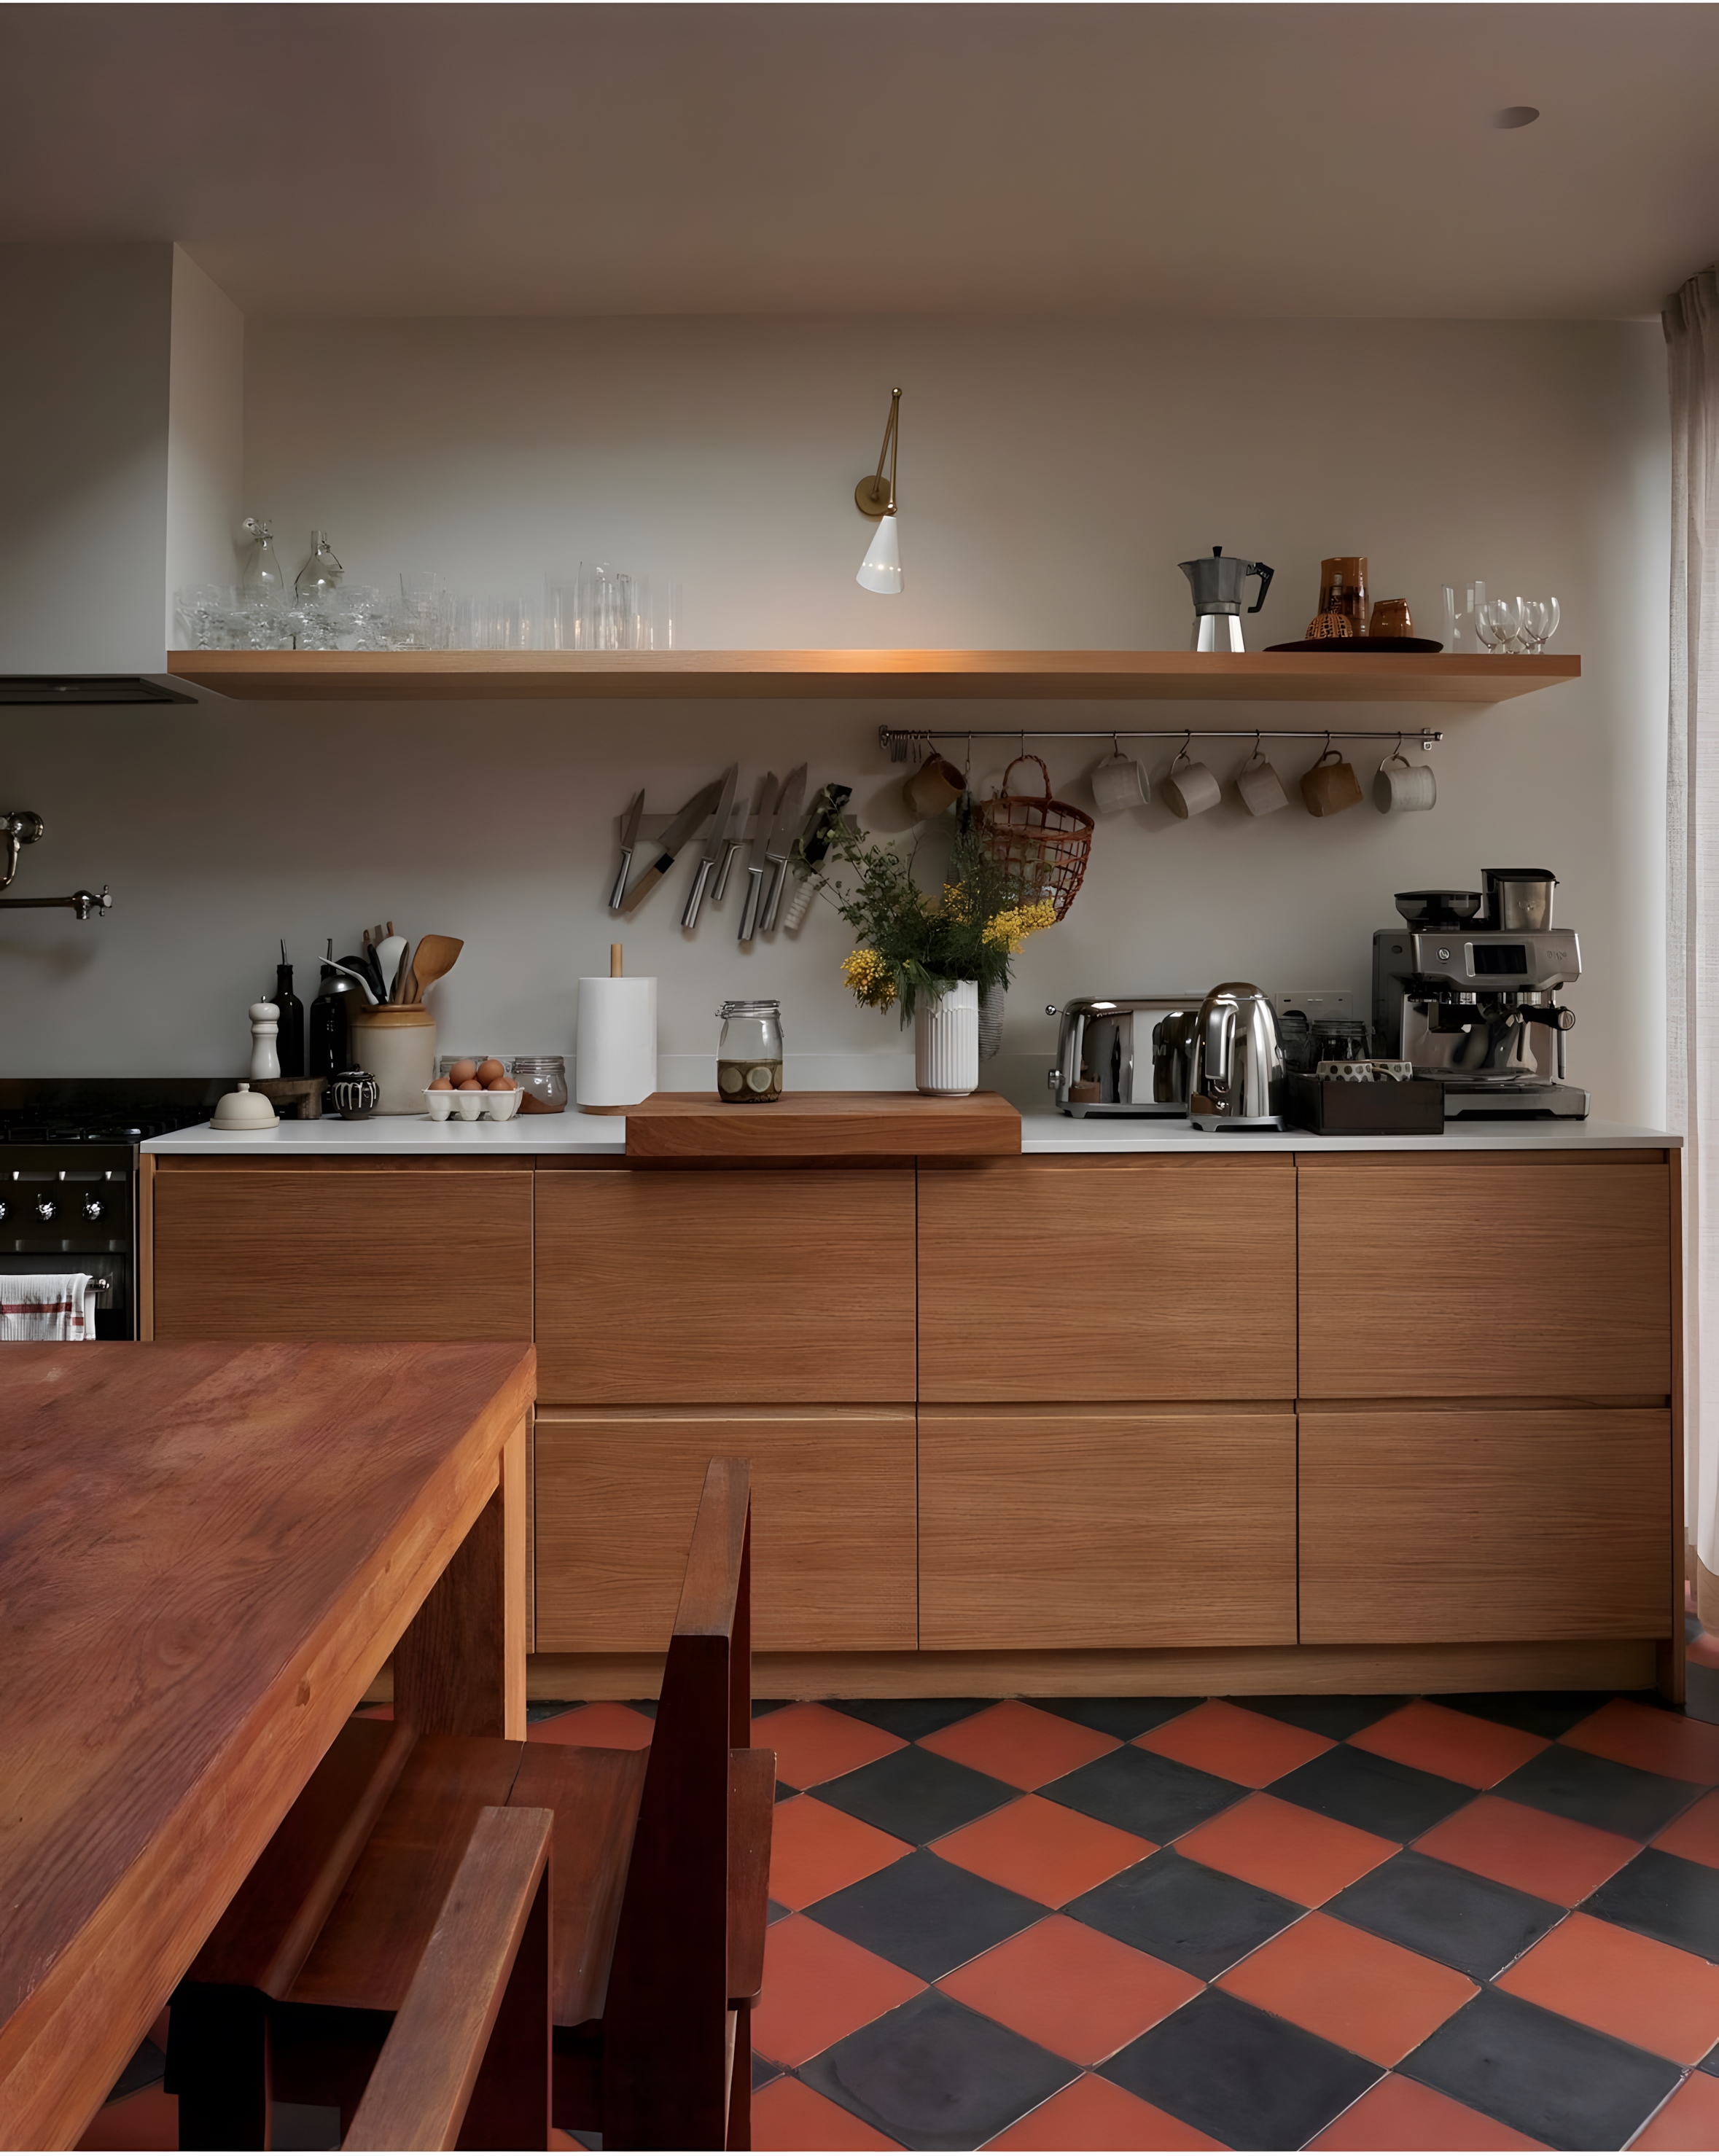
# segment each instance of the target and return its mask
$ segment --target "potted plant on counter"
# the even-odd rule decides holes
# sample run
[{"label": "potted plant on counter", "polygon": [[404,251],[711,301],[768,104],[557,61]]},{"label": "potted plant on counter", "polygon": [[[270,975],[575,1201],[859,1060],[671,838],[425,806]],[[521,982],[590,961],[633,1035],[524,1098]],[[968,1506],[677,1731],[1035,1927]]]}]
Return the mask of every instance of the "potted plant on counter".
[{"label": "potted plant on counter", "polygon": [[859,940],[842,965],[843,978],[859,1002],[878,1009],[898,1009],[902,1024],[914,1023],[917,1089],[950,1098],[972,1093],[979,1084],[980,1002],[989,998],[996,1007],[1008,983],[1012,960],[1028,935],[1053,924],[1057,916],[1051,901],[1027,894],[991,860],[970,828],[958,830],[942,889],[934,893],[922,890],[914,876],[914,855],[860,833],[844,832],[831,844],[831,855],[853,870],[852,877],[832,879],[831,896]]}]

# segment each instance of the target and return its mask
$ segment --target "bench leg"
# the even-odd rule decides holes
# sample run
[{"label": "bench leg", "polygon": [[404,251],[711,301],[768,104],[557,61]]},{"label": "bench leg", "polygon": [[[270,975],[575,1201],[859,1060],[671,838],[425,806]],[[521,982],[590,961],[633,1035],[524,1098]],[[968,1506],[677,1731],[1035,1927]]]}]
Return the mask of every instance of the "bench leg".
[{"label": "bench leg", "polygon": [[267,2149],[270,2146],[270,1999],[255,1989],[184,1983],[172,2001],[165,2088],[179,2097],[179,2148],[202,2150]]}]

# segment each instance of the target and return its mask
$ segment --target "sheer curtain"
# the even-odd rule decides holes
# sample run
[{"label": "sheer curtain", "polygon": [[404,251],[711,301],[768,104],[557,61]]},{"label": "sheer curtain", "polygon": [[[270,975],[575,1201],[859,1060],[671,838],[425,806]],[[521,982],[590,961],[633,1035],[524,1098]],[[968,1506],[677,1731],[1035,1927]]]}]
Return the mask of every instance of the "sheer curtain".
[{"label": "sheer curtain", "polygon": [[1704,1630],[1719,1632],[1719,264],[1688,280],[1667,304],[1662,317],[1669,350],[1673,466],[1673,505],[1668,817],[1669,911],[1669,1119],[1686,1137],[1684,1246],[1687,1531]]}]

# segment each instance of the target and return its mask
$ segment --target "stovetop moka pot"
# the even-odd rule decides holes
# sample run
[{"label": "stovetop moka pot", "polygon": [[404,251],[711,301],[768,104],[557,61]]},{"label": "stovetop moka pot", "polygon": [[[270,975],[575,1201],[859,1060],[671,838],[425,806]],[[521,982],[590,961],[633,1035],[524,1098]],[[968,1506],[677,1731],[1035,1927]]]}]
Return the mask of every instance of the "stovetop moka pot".
[{"label": "stovetop moka pot", "polygon": [[1191,648],[1197,651],[1242,651],[1245,649],[1240,619],[1246,579],[1253,576],[1259,579],[1258,598],[1247,612],[1256,614],[1263,608],[1274,571],[1269,565],[1225,557],[1221,547],[1213,548],[1211,556],[1182,562],[1178,565],[1190,583],[1194,598],[1196,619]]}]

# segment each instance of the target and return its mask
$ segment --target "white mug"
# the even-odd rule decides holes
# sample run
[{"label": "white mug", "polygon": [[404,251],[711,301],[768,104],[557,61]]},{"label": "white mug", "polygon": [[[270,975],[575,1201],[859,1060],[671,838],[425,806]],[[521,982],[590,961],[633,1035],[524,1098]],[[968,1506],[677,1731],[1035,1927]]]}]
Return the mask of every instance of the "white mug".
[{"label": "white mug", "polygon": [[1186,819],[1205,813],[1217,804],[1221,796],[1221,785],[1205,764],[1189,761],[1186,749],[1179,753],[1161,787],[1164,799],[1177,817]]},{"label": "white mug", "polygon": [[1381,814],[1430,810],[1436,804],[1437,791],[1435,774],[1429,765],[1413,766],[1399,750],[1382,760],[1372,788],[1375,806]]},{"label": "white mug", "polygon": [[1150,783],[1145,770],[1137,760],[1124,755],[1119,751],[1096,766],[1089,778],[1095,803],[1102,814],[1116,814],[1142,806],[1150,800]]},{"label": "white mug", "polygon": [[1237,792],[1244,807],[1255,817],[1262,817],[1289,807],[1289,798],[1279,775],[1260,752],[1256,751],[1243,766],[1236,778]]}]

